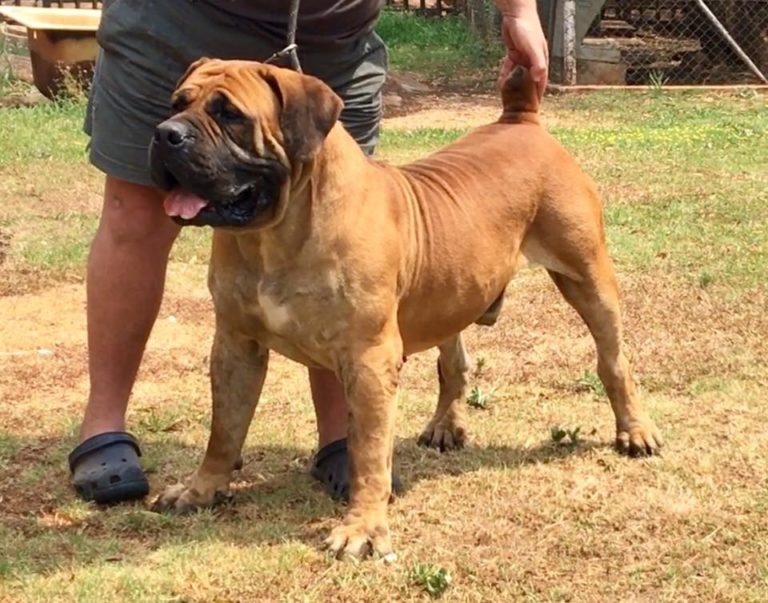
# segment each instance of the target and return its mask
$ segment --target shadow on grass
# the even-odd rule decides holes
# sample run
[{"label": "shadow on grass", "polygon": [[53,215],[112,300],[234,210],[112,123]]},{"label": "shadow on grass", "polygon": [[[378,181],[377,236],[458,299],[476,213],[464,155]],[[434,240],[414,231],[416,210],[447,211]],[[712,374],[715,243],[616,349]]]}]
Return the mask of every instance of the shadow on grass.
[{"label": "shadow on grass", "polygon": [[514,470],[526,465],[545,464],[562,461],[566,458],[588,454],[592,450],[610,447],[607,443],[584,440],[575,445],[565,444],[557,444],[551,441],[545,441],[533,447],[513,446],[481,446],[470,444],[460,450],[441,453],[418,445],[415,438],[402,440],[396,448],[396,465],[403,475],[406,490],[419,481],[435,479],[447,475],[458,476],[485,468]]},{"label": "shadow on grass", "polygon": [[[0,450],[0,529],[0,578],[18,578],[32,574],[42,575],[65,568],[106,563],[140,563],[148,552],[215,541],[237,546],[277,545],[292,542],[312,547],[318,546],[335,520],[343,514],[344,507],[331,501],[308,473],[308,450],[291,447],[247,447],[242,471],[235,473],[232,501],[214,509],[181,516],[150,512],[150,504],[163,488],[192,471],[202,457],[203,447],[184,445],[175,435],[147,435],[143,444],[153,466],[150,497],[143,501],[100,508],[78,500],[70,486],[66,458],[72,444],[71,438],[29,440],[0,431],[5,445]],[[445,475],[459,475],[483,468],[505,468],[511,470],[528,464],[558,462],[570,456],[583,454],[600,445],[586,442],[578,446],[559,446],[549,441],[533,448],[508,446],[483,447],[469,446],[461,451],[441,455],[418,446],[412,438],[398,442],[396,464],[407,489],[422,480],[433,480]]]}]

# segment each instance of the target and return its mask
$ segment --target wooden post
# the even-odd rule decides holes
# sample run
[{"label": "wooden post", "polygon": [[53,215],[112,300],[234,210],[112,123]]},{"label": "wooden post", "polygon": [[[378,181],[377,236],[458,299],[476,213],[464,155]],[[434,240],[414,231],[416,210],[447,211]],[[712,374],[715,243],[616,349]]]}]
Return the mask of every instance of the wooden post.
[{"label": "wooden post", "polygon": [[575,85],[577,81],[576,50],[576,5],[575,0],[563,0],[563,49],[564,53],[563,60],[563,83],[566,85]]}]

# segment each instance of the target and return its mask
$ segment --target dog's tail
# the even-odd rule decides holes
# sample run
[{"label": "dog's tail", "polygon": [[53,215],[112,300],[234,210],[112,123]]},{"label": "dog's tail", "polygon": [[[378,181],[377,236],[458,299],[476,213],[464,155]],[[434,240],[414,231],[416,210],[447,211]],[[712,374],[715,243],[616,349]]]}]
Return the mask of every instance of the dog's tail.
[{"label": "dog's tail", "polygon": [[503,108],[503,113],[499,121],[503,123],[539,123],[539,98],[536,83],[531,75],[530,70],[518,64],[501,84],[501,89]]}]

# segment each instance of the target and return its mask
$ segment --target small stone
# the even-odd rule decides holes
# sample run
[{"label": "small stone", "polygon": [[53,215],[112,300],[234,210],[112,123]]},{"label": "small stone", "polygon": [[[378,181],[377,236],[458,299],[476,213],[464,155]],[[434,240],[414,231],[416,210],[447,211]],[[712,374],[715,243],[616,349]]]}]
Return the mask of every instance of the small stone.
[{"label": "small stone", "polygon": [[403,101],[402,97],[394,93],[390,93],[383,96],[383,103],[386,109],[399,109],[403,106]]}]

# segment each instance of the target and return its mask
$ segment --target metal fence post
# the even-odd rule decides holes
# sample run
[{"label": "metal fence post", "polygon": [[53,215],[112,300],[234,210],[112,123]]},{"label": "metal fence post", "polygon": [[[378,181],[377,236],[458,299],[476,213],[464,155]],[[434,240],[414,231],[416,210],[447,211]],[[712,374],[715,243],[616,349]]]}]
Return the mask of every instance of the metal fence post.
[{"label": "metal fence post", "polygon": [[762,82],[768,84],[766,77],[734,39],[720,21],[703,0],[696,0],[702,11],[739,57]]}]

